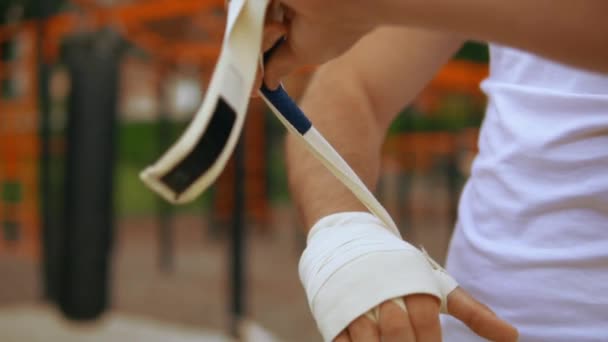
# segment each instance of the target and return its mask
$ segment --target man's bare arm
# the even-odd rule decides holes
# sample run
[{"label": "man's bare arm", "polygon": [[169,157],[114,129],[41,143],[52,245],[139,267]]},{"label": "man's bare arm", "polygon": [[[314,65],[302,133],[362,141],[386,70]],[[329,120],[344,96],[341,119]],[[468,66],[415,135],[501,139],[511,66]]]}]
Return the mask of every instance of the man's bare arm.
[{"label": "man's bare arm", "polygon": [[[380,162],[380,149],[390,122],[405,105],[412,100],[462,43],[460,39],[449,35],[402,28],[381,28],[364,38],[352,49],[341,57],[321,67],[311,82],[302,102],[302,108],[310,117],[315,125],[341,154],[369,187],[373,189],[378,177]],[[341,211],[366,210],[350,192],[312,156],[292,138],[287,139],[287,161],[291,192],[307,228],[311,227],[318,219],[329,214]]]},{"label": "man's bare arm", "polygon": [[566,64],[599,72],[608,72],[608,21],[605,16],[608,11],[608,0],[509,0],[377,0],[373,1],[321,0],[281,0],[289,9],[291,19],[283,30],[287,32],[287,42],[276,51],[266,65],[264,80],[269,87],[276,88],[282,78],[303,64],[320,64],[343,54],[364,35],[375,27],[390,25],[432,30],[458,35],[464,38],[501,44],[521,49]]},{"label": "man's bare arm", "polygon": [[[389,124],[399,111],[412,100],[462,43],[461,39],[443,34],[399,28],[383,28],[365,37],[352,49],[342,57],[322,67],[313,80],[303,101],[303,109],[312,119],[316,126],[341,153],[370,188],[376,183],[380,164],[380,148]],[[414,280],[402,283],[389,278],[399,274],[400,268],[389,270],[389,264],[379,260],[370,268],[382,270],[375,280],[400,287],[407,310],[400,310],[398,297],[379,303],[367,300],[374,294],[365,287],[365,281],[353,281],[368,273],[370,266],[354,267],[361,247],[366,245],[370,237],[381,251],[383,244],[392,245],[401,239],[389,234],[386,240],[382,239],[384,229],[372,225],[359,213],[341,213],[322,220],[315,225],[316,232],[309,240],[300,262],[300,275],[312,308],[332,308],[331,321],[326,310],[313,310],[314,316],[327,338],[334,338],[334,327],[331,323],[353,313],[353,309],[341,304],[354,302],[356,307],[377,304],[379,318],[377,324],[355,308],[357,316],[335,337],[334,342],[370,341],[441,341],[438,296],[410,292],[404,288]],[[326,215],[344,211],[360,211],[365,209],[338,180],[292,138],[287,140],[289,178],[293,196],[300,209],[307,228]],[[445,292],[448,312],[469,327],[475,334],[494,341],[517,341],[518,331],[459,288]],[[417,262],[408,258],[399,259],[404,272],[417,280],[425,278],[414,270]],[[346,245],[352,259],[345,263],[353,268],[337,267],[336,256],[342,253],[341,247]],[[332,288],[338,284],[346,284],[351,281],[362,289],[344,288],[332,294]],[[352,236],[348,229],[365,229],[365,237]],[[329,222],[346,218],[352,220],[353,226]],[[384,253],[368,253],[366,258],[375,258]],[[332,270],[330,278],[323,278],[328,269]],[[340,301],[341,296],[350,296],[350,300]],[[452,279],[446,287],[456,286]],[[391,254],[395,259],[400,253]]]},{"label": "man's bare arm", "polygon": [[608,0],[587,0],[565,1],[543,0],[517,0],[513,1],[495,0],[389,0],[394,4],[385,8],[392,9],[384,14],[389,23],[412,26],[460,34],[469,39],[493,42],[518,48],[561,62],[602,72],[608,72],[608,21],[606,17],[608,10]]}]

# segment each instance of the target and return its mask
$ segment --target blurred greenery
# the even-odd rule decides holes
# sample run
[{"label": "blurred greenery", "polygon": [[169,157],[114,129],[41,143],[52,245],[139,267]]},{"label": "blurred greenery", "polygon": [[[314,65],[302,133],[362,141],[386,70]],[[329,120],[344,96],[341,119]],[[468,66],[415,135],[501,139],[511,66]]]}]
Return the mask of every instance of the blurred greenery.
[{"label": "blurred greenery", "polygon": [[488,48],[486,44],[472,41],[467,41],[463,46],[456,54],[454,57],[456,59],[468,60],[483,63],[487,63],[489,60],[489,52]]},{"label": "blurred greenery", "polygon": [[15,182],[10,181],[6,181],[2,183],[2,196],[1,198],[3,202],[10,203],[17,203],[21,201],[23,196],[22,191],[22,184]]},{"label": "blurred greenery", "polygon": [[274,116],[269,110],[266,114],[266,129],[267,135],[266,146],[267,165],[268,193],[271,203],[283,203],[289,200],[288,185],[287,176],[285,171],[284,142],[286,131],[284,127]]}]

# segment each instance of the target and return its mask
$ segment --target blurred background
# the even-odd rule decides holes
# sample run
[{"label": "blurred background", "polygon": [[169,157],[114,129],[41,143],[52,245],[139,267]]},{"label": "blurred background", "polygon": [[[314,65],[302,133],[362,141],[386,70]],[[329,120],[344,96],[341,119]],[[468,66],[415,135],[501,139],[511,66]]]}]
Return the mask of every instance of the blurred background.
[{"label": "blurred background", "polygon": [[[287,190],[283,151],[284,129],[259,100],[252,100],[243,136],[241,159],[231,162],[215,186],[190,205],[170,206],[143,185],[137,174],[156,160],[185,129],[202,99],[219,52],[225,21],[224,0],[1,0],[0,13],[0,341],[225,341],[236,335],[235,322],[247,316],[284,341],[320,341],[298,279],[297,264],[305,239]],[[468,42],[394,123],[384,148],[378,195],[410,241],[423,246],[437,259],[443,261],[455,217],[458,196],[476,151],[477,132],[486,102],[477,84],[486,76],[487,51],[484,45]],[[299,70],[285,83],[289,93],[298,98],[315,68]]]}]

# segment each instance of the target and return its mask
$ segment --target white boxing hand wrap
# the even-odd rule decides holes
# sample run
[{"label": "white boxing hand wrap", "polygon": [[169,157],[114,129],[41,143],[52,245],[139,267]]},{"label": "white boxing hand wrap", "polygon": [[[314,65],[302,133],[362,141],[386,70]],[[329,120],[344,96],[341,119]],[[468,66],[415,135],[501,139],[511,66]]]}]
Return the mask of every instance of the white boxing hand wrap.
[{"label": "white boxing hand wrap", "polygon": [[441,300],[442,311],[445,311],[447,295],[457,287],[457,283],[436,263],[427,255],[401,239],[392,232],[373,214],[362,212],[348,212],[327,216],[316,223],[308,235],[307,247],[303,253],[299,266],[300,277],[306,292],[310,308],[325,341],[331,341],[356,318],[366,313],[385,301],[413,294],[429,294]]}]

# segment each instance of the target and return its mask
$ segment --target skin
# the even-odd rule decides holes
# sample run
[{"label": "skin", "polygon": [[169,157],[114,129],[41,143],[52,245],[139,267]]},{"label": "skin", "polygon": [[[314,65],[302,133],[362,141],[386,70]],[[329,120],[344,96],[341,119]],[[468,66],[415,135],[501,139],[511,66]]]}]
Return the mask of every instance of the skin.
[{"label": "skin", "polygon": [[567,64],[601,72],[608,72],[608,21],[604,19],[608,10],[608,2],[601,0],[554,1],[550,0],[516,0],[512,1],[494,0],[383,0],[374,1],[320,0],[281,0],[287,8],[287,42],[267,64],[264,78],[268,87],[275,88],[284,76],[303,64],[326,62],[342,54],[352,47],[359,39],[378,27],[388,25],[414,27],[460,35],[466,39],[488,41],[518,48]]},{"label": "skin", "polygon": [[[311,83],[301,105],[316,126],[349,163],[367,185],[373,189],[379,175],[380,149],[389,125],[401,108],[416,96],[437,71],[461,45],[462,41],[459,37],[425,31],[400,28],[382,28],[364,38],[349,52],[321,67]],[[306,226],[310,227],[320,218],[329,214],[342,211],[364,211],[365,209],[354,196],[292,137],[288,137],[287,149],[290,189]],[[418,341],[441,341],[441,331],[439,321],[439,304],[436,298],[425,295],[413,295],[405,297],[407,313],[391,302],[381,303],[380,320],[377,325],[364,316],[352,322],[347,329],[338,336],[336,341],[381,341]],[[498,318],[486,307],[474,300],[463,289],[457,289],[448,297],[448,310],[479,334],[493,341],[514,341],[518,338],[516,329]],[[385,56],[382,63],[375,62],[375,56]],[[325,96],[329,89],[340,89],[329,96]]]},{"label": "skin", "polygon": [[[281,79],[303,64],[323,64],[313,79],[301,105],[317,127],[349,163],[371,190],[379,178],[380,148],[389,125],[401,108],[409,103],[466,39],[489,41],[519,48],[559,62],[599,72],[608,72],[608,21],[604,18],[608,10],[608,2],[604,0],[579,0],[575,1],[529,0],[506,1],[492,0],[381,0],[377,1],[315,0],[282,0],[288,11],[285,24],[267,22],[263,50],[269,49],[279,37],[286,36],[288,40],[277,50],[258,77],[258,85],[263,81],[271,88],[277,87]],[[287,162],[291,192],[306,227],[310,227],[320,218],[336,212],[366,210],[350,192],[292,138],[287,137]],[[378,341],[441,341],[438,300],[422,294],[404,297],[408,311],[404,312],[391,302],[380,303],[380,320],[377,325],[363,316],[352,322],[335,340],[339,342]],[[517,341],[518,334],[515,328],[499,318],[488,308],[458,287],[448,298],[448,310],[451,315],[462,321],[476,334],[493,341]]]}]

